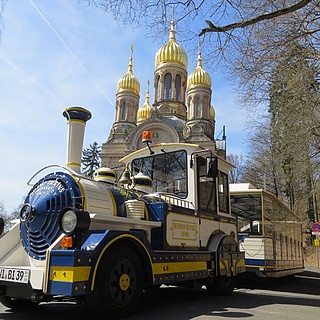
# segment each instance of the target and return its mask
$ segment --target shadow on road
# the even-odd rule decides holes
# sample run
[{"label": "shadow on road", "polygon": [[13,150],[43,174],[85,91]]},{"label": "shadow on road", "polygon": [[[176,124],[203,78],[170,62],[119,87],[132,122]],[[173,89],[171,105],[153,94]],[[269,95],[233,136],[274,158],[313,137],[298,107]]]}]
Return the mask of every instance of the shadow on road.
[{"label": "shadow on road", "polygon": [[[232,296],[226,297],[208,295],[205,289],[197,290],[192,290],[175,287],[163,287],[157,290],[150,290],[145,293],[140,313],[127,319],[138,320],[138,319],[169,320],[183,320],[190,319],[201,316],[231,318],[229,319],[248,318],[253,317],[253,309],[261,306],[279,304],[318,307],[320,306],[320,273],[306,270],[301,275],[289,278],[279,279],[273,282],[271,286],[267,288],[263,288],[237,289]],[[0,319],[9,320],[33,320],[74,319],[81,320],[96,319],[85,305],[78,305],[74,303],[42,303],[36,309],[18,313],[13,313],[8,309],[4,312],[0,313]]]},{"label": "shadow on road", "polygon": [[302,273],[294,276],[290,276],[277,279],[275,278],[263,279],[259,278],[252,279],[246,283],[246,288],[251,289],[265,289],[275,291],[295,293],[314,295],[320,297],[320,269],[314,268],[308,268]]}]

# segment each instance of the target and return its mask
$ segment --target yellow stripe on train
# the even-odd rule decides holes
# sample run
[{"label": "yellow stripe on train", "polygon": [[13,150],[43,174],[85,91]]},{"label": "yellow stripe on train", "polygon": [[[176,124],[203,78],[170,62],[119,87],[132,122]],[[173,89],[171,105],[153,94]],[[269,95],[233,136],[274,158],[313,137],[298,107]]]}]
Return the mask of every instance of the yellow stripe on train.
[{"label": "yellow stripe on train", "polygon": [[165,274],[182,272],[186,272],[199,271],[207,270],[207,262],[205,261],[195,261],[191,262],[170,262],[154,263],[153,266],[154,275]]},{"label": "yellow stripe on train", "polygon": [[49,280],[53,281],[70,282],[88,281],[90,272],[91,271],[91,267],[87,266],[71,267],[63,266],[51,266],[50,271]]}]

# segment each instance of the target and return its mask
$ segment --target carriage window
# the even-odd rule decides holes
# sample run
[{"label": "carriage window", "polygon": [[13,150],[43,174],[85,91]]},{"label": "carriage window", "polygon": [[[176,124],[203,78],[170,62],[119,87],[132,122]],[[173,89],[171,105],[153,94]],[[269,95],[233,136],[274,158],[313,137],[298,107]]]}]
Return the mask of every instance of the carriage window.
[{"label": "carriage window", "polygon": [[261,190],[256,190],[256,193],[244,191],[235,191],[235,193],[231,195],[231,205],[232,213],[238,217],[238,231],[252,234],[262,234],[268,237],[276,237],[278,240],[287,236],[289,238],[301,240],[301,224],[299,218],[284,204],[271,194],[268,193]]},{"label": "carriage window", "polygon": [[231,205],[232,213],[238,217],[238,232],[253,234],[262,234],[262,199],[260,194],[240,194],[238,195],[231,195]]}]

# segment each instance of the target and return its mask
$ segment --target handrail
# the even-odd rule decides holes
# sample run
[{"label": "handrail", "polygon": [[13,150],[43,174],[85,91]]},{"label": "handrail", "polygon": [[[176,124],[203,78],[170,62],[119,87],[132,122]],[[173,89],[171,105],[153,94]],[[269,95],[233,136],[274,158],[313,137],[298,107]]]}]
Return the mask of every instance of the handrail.
[{"label": "handrail", "polygon": [[30,182],[39,174],[39,173],[51,167],[58,167],[63,169],[67,171],[71,174],[76,176],[80,178],[83,178],[83,176],[73,170],[68,167],[62,165],[56,164],[52,164],[44,167],[39,170],[28,180],[27,185],[32,187],[33,186],[35,185]]},{"label": "handrail", "polygon": [[145,197],[149,197],[147,196],[153,197],[157,197],[162,200],[163,200],[168,203],[171,204],[186,208],[190,209],[194,209],[194,207],[193,203],[187,200],[181,198],[177,196],[162,192],[155,192],[157,193],[149,194],[145,195]]}]

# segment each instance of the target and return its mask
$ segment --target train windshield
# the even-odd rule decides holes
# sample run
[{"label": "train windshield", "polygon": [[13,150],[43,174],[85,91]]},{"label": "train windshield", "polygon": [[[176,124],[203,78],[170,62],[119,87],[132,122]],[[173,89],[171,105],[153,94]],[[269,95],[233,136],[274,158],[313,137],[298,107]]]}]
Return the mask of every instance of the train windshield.
[{"label": "train windshield", "polygon": [[163,151],[163,153],[142,158],[134,159],[131,164],[132,174],[135,175],[141,172],[152,179],[152,187],[154,192],[162,192],[171,193],[183,197],[187,197],[187,153],[183,150],[180,151],[168,152]]}]

